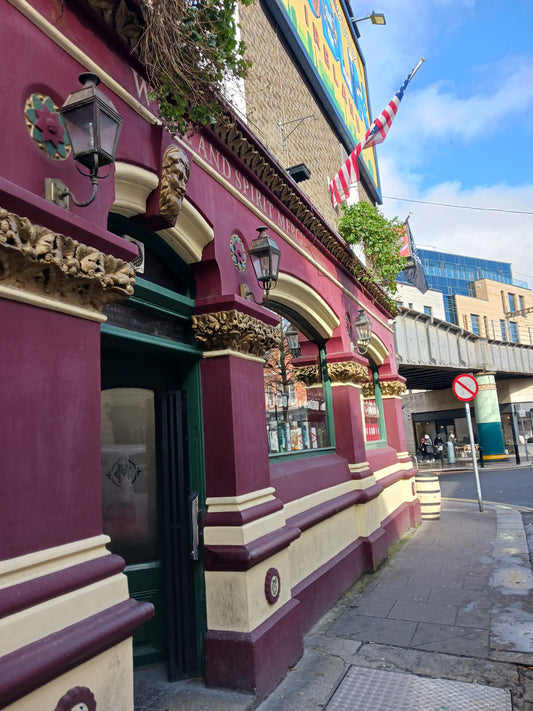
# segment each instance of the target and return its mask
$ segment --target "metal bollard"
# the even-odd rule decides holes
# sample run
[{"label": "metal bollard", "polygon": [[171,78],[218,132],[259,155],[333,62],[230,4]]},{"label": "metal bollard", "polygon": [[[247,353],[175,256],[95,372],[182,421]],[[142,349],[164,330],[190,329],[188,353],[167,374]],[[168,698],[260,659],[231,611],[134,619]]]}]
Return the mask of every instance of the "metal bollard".
[{"label": "metal bollard", "polygon": [[520,459],[519,449],[517,444],[514,445],[516,462],[517,465],[520,464],[521,460]]}]

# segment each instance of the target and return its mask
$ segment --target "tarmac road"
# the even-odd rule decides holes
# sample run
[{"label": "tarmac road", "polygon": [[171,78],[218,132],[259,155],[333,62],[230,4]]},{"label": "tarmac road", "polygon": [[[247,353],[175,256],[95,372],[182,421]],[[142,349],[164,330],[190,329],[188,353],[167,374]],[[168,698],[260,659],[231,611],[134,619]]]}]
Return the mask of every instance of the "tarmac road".
[{"label": "tarmac road", "polygon": [[[529,465],[503,469],[479,468],[480,487],[483,501],[502,503],[533,510],[533,467]],[[445,498],[477,501],[477,492],[474,471],[472,470],[452,473],[438,472],[442,496]]]}]

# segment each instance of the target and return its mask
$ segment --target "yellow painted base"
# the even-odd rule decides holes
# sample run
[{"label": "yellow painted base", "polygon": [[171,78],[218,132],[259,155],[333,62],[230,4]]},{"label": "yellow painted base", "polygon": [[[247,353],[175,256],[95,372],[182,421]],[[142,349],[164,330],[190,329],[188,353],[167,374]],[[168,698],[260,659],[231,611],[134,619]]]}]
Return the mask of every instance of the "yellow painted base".
[{"label": "yellow painted base", "polygon": [[[133,711],[133,678],[132,643],[130,639],[121,643],[39,688],[33,692],[6,707],[4,711],[35,711],[35,709],[55,709],[60,699],[71,689],[79,686],[89,688],[95,699],[97,709],[113,709],[113,711]],[[87,708],[83,703],[79,708]]]}]

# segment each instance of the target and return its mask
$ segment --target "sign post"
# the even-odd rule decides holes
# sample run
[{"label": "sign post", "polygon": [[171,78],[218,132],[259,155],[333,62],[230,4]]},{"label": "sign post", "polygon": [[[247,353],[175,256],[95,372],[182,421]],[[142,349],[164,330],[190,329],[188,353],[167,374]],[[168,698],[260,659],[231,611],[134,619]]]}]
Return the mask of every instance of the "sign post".
[{"label": "sign post", "polygon": [[475,378],[470,374],[461,374],[456,377],[452,384],[452,389],[456,397],[465,403],[465,412],[471,446],[479,507],[480,512],[483,512],[483,506],[475,446],[471,417],[469,401],[473,400],[478,392],[479,386]]}]

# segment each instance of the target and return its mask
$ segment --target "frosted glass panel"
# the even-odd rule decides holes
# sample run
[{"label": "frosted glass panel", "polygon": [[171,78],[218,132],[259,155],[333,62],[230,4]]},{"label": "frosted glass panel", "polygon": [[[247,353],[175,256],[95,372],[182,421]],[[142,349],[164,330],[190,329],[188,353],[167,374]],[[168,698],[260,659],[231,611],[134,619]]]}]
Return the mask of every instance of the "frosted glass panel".
[{"label": "frosted glass panel", "polygon": [[158,525],[154,396],[151,390],[132,388],[121,388],[102,391],[101,403],[103,531],[111,537],[110,550],[125,558],[127,563],[143,562],[158,559]]}]

